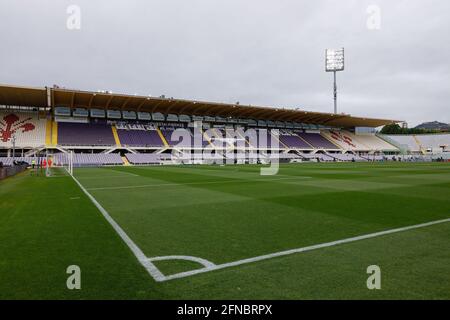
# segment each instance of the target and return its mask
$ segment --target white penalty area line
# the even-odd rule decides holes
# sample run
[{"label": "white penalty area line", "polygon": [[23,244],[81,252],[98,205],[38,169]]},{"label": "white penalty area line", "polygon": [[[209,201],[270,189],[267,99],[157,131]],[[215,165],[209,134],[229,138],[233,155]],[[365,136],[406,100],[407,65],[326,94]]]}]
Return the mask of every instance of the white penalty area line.
[{"label": "white penalty area line", "polygon": [[95,176],[95,174],[93,175],[78,175],[78,179],[84,179],[82,180],[90,179],[94,179],[113,178],[117,178],[136,177],[141,177],[140,175],[129,172],[127,172],[119,170],[115,170],[110,168],[103,167],[99,170],[105,171],[103,170],[107,170],[116,174],[114,175],[101,175]]},{"label": "white penalty area line", "polygon": [[124,171],[120,170],[115,170],[111,168],[105,167],[100,168],[103,170],[107,170],[118,174],[121,175],[132,176],[136,177],[140,177],[140,175],[129,172]]},{"label": "white penalty area line", "polygon": [[[133,176],[125,175],[103,175],[101,176],[80,176],[82,177],[78,176],[79,181],[80,180],[97,180],[113,178],[120,178],[118,179],[126,178],[131,179],[132,177]],[[137,174],[136,176],[138,176]]]},{"label": "white penalty area line", "polygon": [[268,179],[237,179],[233,180],[213,181],[198,182],[176,183],[149,184],[126,186],[102,187],[86,188],[90,191],[101,190],[114,190],[127,189],[144,188],[172,186],[183,186],[196,185],[215,184],[238,183],[262,182],[266,182],[288,180],[295,180],[310,179],[313,177],[303,176],[299,176],[295,177],[284,178]]},{"label": "white penalty area line", "polygon": [[[130,249],[140,263],[147,271],[154,280],[159,282],[182,278],[208,272],[237,266],[280,257],[334,246],[354,242],[383,236],[396,233],[422,228],[434,225],[450,222],[450,218],[439,220],[403,227],[367,234],[349,238],[313,245],[305,247],[292,249],[245,259],[235,261],[221,264],[216,264],[203,258],[188,256],[164,256],[148,258],[142,251],[92,195],[84,187],[73,175],[73,179],[81,189],[99,210],[117,233]],[[164,260],[184,260],[196,262],[204,266],[202,268],[165,276],[153,263],[155,261],[162,261]]]}]

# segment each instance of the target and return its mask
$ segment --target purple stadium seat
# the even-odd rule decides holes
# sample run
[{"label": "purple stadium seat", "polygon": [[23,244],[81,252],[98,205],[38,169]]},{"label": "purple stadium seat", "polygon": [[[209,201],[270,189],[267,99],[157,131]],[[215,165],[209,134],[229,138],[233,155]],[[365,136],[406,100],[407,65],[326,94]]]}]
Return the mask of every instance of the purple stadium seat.
[{"label": "purple stadium seat", "polygon": [[159,154],[149,153],[135,154],[129,153],[125,155],[128,160],[131,164],[159,164],[163,161],[172,159],[170,154]]},{"label": "purple stadium seat", "polygon": [[318,133],[307,133],[297,132],[296,134],[307,142],[315,148],[320,149],[333,149],[338,150],[339,148],[328,140],[322,136]]},{"label": "purple stadium seat", "polygon": [[[100,153],[98,154],[89,154],[75,153],[73,156],[73,166],[91,166],[114,165],[122,165],[123,163],[122,159],[120,155],[115,153],[105,154]],[[68,165],[68,155],[63,153],[59,153],[54,155],[54,161],[55,165]]]},{"label": "purple stadium seat", "polygon": [[117,130],[120,142],[121,142],[122,146],[143,147],[163,147],[164,143],[156,130],[124,130],[120,129]]},{"label": "purple stadium seat", "polygon": [[310,145],[301,139],[297,136],[293,135],[280,135],[279,138],[281,142],[289,148],[300,149],[313,149]]},{"label": "purple stadium seat", "polygon": [[58,122],[58,144],[63,145],[95,146],[111,146],[116,144],[114,138],[111,127],[110,125],[102,123],[76,123]]}]

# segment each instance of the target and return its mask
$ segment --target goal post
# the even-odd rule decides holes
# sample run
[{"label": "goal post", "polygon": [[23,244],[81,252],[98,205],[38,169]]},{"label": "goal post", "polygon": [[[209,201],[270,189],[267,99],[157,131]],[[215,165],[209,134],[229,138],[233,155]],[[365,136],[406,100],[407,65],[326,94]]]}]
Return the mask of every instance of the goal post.
[{"label": "goal post", "polygon": [[52,175],[51,169],[52,161],[48,153],[48,150],[46,150],[45,159],[45,175],[48,177]]},{"label": "goal post", "polygon": [[70,151],[66,153],[61,153],[53,155],[46,154],[45,158],[46,166],[46,177],[70,175],[71,177],[73,174],[73,160],[74,156],[73,151]]},{"label": "goal post", "polygon": [[69,151],[65,156],[65,158],[63,162],[65,171],[71,176],[73,175],[73,161],[74,155],[73,151]]}]

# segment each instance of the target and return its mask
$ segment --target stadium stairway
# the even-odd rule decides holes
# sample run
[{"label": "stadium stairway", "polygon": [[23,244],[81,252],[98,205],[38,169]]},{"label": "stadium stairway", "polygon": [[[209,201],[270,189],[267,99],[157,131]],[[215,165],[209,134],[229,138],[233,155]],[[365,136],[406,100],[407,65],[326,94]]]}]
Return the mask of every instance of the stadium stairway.
[{"label": "stadium stairway", "polygon": [[346,150],[343,148],[334,141],[329,137],[322,131],[320,131],[320,135],[325,139],[329,141],[329,142],[337,147],[337,148],[341,150]]},{"label": "stadium stairway", "polygon": [[279,137],[271,132],[270,131],[270,135],[276,139],[277,141],[278,139],[279,147],[281,148],[285,148],[289,149],[289,147],[280,140]]},{"label": "stadium stairway", "polygon": [[165,147],[167,148],[170,147],[169,144],[163,134],[159,128],[156,128],[156,130]]},{"label": "stadium stairway", "polygon": [[53,125],[52,120],[47,120],[46,126],[46,130],[45,145],[48,146],[52,146],[52,127]]},{"label": "stadium stairway", "polygon": [[237,131],[240,138],[245,140],[245,146],[250,148],[254,148],[254,146],[250,144],[250,139],[245,138],[245,136],[241,134],[241,133],[239,130]]},{"label": "stadium stairway", "polygon": [[413,137],[418,146],[420,151],[422,154],[426,154],[426,152],[421,143],[416,135],[413,135]]},{"label": "stadium stairway", "polygon": [[202,135],[204,139],[208,142],[208,145],[214,148],[215,148],[215,147],[212,142],[210,137],[207,135],[206,130],[205,132],[202,128],[198,128],[198,129]]},{"label": "stadium stairway", "polygon": [[316,149],[313,145],[306,140],[304,139],[300,136],[296,134],[294,135],[296,136],[301,140],[311,147],[312,149]]},{"label": "stadium stairway", "polygon": [[124,165],[127,166],[131,166],[131,165],[126,156],[123,156],[121,157]]},{"label": "stadium stairway", "polygon": [[58,125],[56,121],[52,121],[51,132],[51,145],[56,146],[58,142]]},{"label": "stadium stairway", "polygon": [[[118,147],[121,147],[121,143],[119,137],[116,126],[114,125],[111,126],[113,135],[115,142]],[[122,158],[123,160],[123,157]]]},{"label": "stadium stairway", "polygon": [[376,136],[381,139],[399,149],[401,154],[406,154],[408,150],[408,149],[407,145],[403,145],[392,139],[388,136],[383,134],[377,133],[376,132]]}]

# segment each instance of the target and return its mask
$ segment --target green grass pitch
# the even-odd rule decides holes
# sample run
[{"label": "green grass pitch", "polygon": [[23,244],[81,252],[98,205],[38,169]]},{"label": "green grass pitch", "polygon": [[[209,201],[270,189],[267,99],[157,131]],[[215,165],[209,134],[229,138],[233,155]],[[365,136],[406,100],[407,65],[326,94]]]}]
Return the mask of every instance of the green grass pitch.
[{"label": "green grass pitch", "polygon": [[[26,173],[0,182],[0,299],[36,298],[41,299],[283,299],[450,299],[450,222],[373,238],[241,265],[157,283],[141,265],[113,228],[70,176],[38,177]],[[450,218],[450,165],[433,163],[317,163],[282,165],[277,176],[260,176],[260,166],[182,166],[83,168],[75,169],[74,176],[121,227],[147,257],[181,255],[203,258],[217,265],[297,248],[438,220]],[[154,261],[158,269],[166,275],[199,269],[203,265],[187,260]],[[67,290],[66,285],[66,267],[75,264],[82,269],[82,290]],[[374,264],[381,267],[382,290],[368,290],[366,267]]]}]

